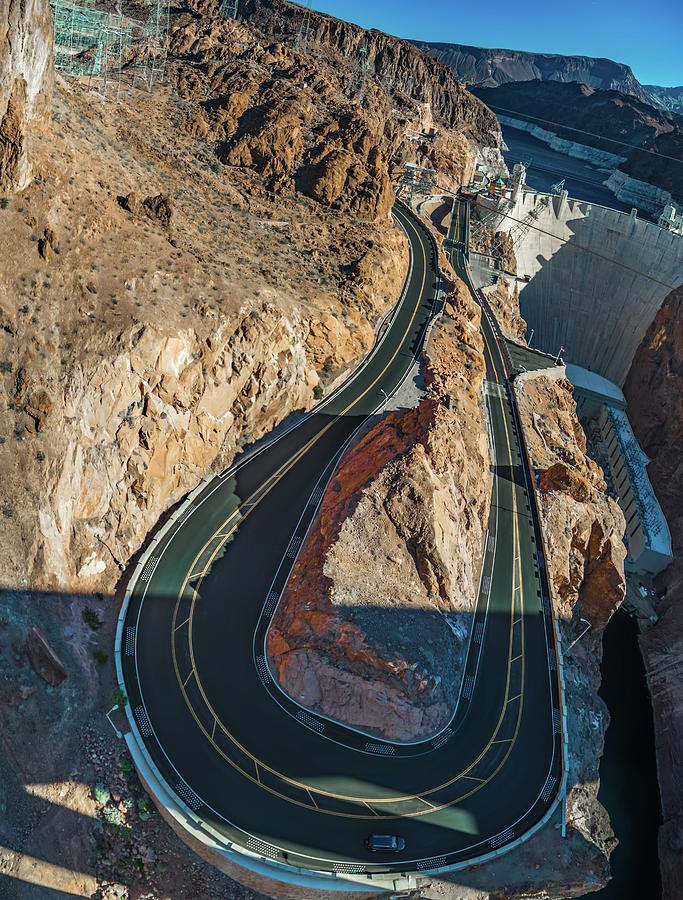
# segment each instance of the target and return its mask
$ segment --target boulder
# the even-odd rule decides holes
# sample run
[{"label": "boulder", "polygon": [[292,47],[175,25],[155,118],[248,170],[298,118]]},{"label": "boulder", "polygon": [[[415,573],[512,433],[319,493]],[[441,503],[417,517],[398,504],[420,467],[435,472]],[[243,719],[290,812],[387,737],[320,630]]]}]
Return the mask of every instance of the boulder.
[{"label": "boulder", "polygon": [[55,687],[62,683],[67,677],[67,672],[63,664],[41,630],[37,625],[32,625],[29,630],[26,641],[26,651],[31,664],[35,672],[51,686]]}]

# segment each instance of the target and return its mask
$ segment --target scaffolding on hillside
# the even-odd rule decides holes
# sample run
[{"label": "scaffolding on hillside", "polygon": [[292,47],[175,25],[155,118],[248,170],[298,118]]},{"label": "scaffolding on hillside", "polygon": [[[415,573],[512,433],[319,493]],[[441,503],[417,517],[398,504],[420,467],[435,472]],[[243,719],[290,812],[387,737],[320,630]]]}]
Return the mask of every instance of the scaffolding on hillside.
[{"label": "scaffolding on hillside", "polygon": [[129,74],[132,87],[140,77],[149,91],[155,81],[163,81],[168,45],[169,15],[169,0],[148,0],[149,14],[144,22],[123,14],[119,0],[113,10],[102,5],[96,6],[96,0],[51,0],[54,28],[54,57],[55,67],[69,76],[88,78],[88,88],[102,95],[118,100],[124,76]]},{"label": "scaffolding on hillside", "polygon": [[238,18],[238,0],[222,0],[219,12],[221,16],[237,20]]}]

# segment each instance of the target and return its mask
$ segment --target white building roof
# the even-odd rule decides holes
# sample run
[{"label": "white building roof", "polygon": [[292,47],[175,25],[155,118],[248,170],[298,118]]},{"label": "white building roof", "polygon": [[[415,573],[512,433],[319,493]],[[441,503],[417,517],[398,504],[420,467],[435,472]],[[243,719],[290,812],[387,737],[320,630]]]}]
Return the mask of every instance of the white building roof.
[{"label": "white building roof", "polygon": [[589,391],[602,397],[608,405],[615,404],[625,408],[626,402],[622,391],[615,383],[600,375],[581,366],[566,363],[566,375],[570,382],[579,390]]}]

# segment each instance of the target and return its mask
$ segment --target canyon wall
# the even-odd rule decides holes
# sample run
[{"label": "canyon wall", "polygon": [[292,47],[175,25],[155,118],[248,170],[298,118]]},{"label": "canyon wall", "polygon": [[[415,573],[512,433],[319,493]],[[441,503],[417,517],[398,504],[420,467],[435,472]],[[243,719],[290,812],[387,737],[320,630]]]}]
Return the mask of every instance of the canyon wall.
[{"label": "canyon wall", "polygon": [[[226,466],[241,449],[295,410],[304,408],[370,351],[377,322],[398,297],[408,263],[407,241],[388,221],[395,181],[407,160],[436,162],[452,189],[469,180],[483,143],[496,155],[501,131],[486,106],[454,83],[451,73],[409,44],[373,32],[372,59],[387,58],[399,82],[415,90],[384,89],[384,75],[369,73],[364,85],[358,85],[356,60],[344,56],[345,47],[360,45],[364,31],[344,23],[335,24],[335,42],[307,54],[220,14],[215,3],[193,2],[172,10],[166,86],[136,93],[115,106],[94,100],[78,83],[58,84],[49,123],[50,143],[37,133],[31,160],[39,179],[0,209],[7,265],[0,267],[0,457],[5,475],[0,495],[8,551],[0,562],[0,580],[9,586],[108,591],[158,519],[208,472]],[[24,73],[26,110],[40,111],[50,84],[49,12],[40,6],[7,5],[12,73]],[[14,180],[25,181],[28,170],[15,153]],[[289,6],[275,3],[272,22]],[[427,133],[438,124],[438,143]]]},{"label": "canyon wall", "polygon": [[52,20],[48,0],[0,0],[0,190],[11,191],[24,188],[31,178],[30,150],[34,130],[44,124],[53,82],[52,47]]},{"label": "canyon wall", "polygon": [[513,127],[527,131],[559,152],[588,161],[611,174],[605,185],[623,202],[628,202],[657,217],[671,197],[677,204],[683,203],[683,174],[676,162],[683,153],[683,116],[671,111],[659,109],[634,97],[615,90],[597,90],[584,84],[563,84],[552,81],[533,80],[506,84],[494,88],[474,87],[474,92]]},{"label": "canyon wall", "polygon": [[659,853],[664,897],[675,897],[683,881],[683,779],[679,762],[683,736],[683,514],[681,507],[683,492],[683,460],[681,453],[683,434],[683,285],[667,296],[638,349],[624,386],[629,418],[636,436],[646,454],[651,458],[648,474],[670,528],[675,561],[658,577],[657,588],[662,597],[657,606],[658,622],[642,632],[639,641],[645,664],[653,707],[657,761],[663,821],[659,834]]},{"label": "canyon wall", "polygon": [[282,688],[316,711],[376,736],[398,741],[420,739],[443,728],[453,712],[471,623],[490,499],[488,444],[480,403],[484,372],[483,347],[479,331],[480,311],[460,281],[446,303],[446,314],[433,331],[425,352],[427,393],[417,406],[392,413],[362,438],[339,465],[328,486],[314,525],[292,572],[268,637],[269,658]]}]

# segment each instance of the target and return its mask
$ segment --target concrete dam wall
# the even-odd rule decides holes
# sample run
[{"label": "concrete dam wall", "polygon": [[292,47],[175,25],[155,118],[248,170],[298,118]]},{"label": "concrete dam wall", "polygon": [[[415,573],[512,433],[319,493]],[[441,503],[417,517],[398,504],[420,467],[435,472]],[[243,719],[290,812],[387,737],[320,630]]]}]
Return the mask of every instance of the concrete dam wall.
[{"label": "concrete dam wall", "polygon": [[565,360],[591,369],[621,386],[626,376],[634,354],[648,326],[670,290],[683,282],[683,237],[626,213],[567,198],[566,194],[552,196],[519,190],[509,194],[511,206],[489,223],[495,228],[520,236],[516,248],[518,275],[531,277],[527,284],[520,283],[520,309],[530,329],[534,329],[533,346],[555,354],[563,346]]}]

